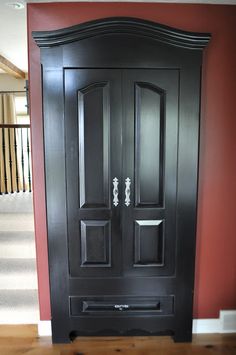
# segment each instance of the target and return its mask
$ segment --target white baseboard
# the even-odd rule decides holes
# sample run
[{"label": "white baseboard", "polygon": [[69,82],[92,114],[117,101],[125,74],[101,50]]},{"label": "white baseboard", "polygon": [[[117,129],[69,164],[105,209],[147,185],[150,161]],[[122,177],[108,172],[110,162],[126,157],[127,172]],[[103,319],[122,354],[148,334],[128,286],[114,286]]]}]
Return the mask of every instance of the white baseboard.
[{"label": "white baseboard", "polygon": [[212,333],[221,333],[221,323],[219,318],[217,319],[193,319],[193,325],[192,332],[193,334]]},{"label": "white baseboard", "polygon": [[[236,316],[236,311],[221,311],[220,314],[220,318],[212,319],[194,319],[193,322],[193,334],[214,333],[236,333],[236,323],[233,317],[233,321],[232,322],[232,317]],[[38,335],[41,336],[51,336],[51,321],[39,321],[38,326]],[[225,314],[231,316],[230,323],[230,328],[225,328],[224,325],[224,320]]]},{"label": "white baseboard", "polygon": [[221,310],[220,312],[221,330],[222,333],[235,333],[236,331],[236,310]]},{"label": "white baseboard", "polygon": [[47,320],[48,321],[39,321],[38,324],[38,335],[41,336],[50,336],[52,335],[51,326],[51,321]]}]

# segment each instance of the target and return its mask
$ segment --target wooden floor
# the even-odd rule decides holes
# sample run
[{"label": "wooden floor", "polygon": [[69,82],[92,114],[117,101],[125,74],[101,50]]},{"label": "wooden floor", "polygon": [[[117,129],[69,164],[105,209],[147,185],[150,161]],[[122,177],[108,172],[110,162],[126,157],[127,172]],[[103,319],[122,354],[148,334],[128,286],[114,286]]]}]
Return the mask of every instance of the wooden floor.
[{"label": "wooden floor", "polygon": [[236,334],[222,335],[217,334],[201,335],[194,335],[192,343],[181,343],[175,344],[170,337],[104,337],[88,338],[84,337],[77,339],[72,344],[52,345],[50,337],[45,337],[37,338],[37,327],[32,325],[24,326],[6,326],[0,325],[0,355],[17,355],[21,354],[30,355],[119,355],[187,355],[191,354],[198,355],[236,355]]}]

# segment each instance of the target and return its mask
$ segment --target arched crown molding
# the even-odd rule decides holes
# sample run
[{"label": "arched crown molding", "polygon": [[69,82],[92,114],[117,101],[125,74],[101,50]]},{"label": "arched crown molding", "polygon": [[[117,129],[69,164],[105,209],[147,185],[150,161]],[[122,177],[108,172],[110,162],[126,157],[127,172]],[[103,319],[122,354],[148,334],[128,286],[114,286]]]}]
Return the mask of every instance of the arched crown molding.
[{"label": "arched crown molding", "polygon": [[32,36],[39,47],[44,48],[52,47],[66,44],[84,39],[106,34],[112,35],[113,34],[132,34],[136,36],[143,36],[151,38],[155,40],[163,42],[167,44],[179,47],[191,49],[203,49],[208,43],[211,37],[210,33],[200,33],[184,31],[149,21],[135,18],[125,17],[112,17],[91,21],[70,27],[51,31],[36,31],[32,32]]}]

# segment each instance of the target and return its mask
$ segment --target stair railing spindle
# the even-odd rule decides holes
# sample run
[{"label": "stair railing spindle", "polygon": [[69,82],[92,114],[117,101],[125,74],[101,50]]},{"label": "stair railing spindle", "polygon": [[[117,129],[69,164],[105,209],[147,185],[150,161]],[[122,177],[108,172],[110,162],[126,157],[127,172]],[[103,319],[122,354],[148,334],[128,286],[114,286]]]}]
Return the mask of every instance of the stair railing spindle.
[{"label": "stair railing spindle", "polygon": [[27,128],[27,149],[28,165],[28,180],[29,188],[29,192],[31,192],[31,176],[30,161],[30,148],[29,133],[29,128]]},{"label": "stair railing spindle", "polygon": [[10,128],[8,128],[8,141],[9,157],[9,165],[10,177],[11,189],[10,189],[12,194],[13,192],[13,177],[12,160],[11,143],[12,143],[11,140],[11,135]]},{"label": "stair railing spindle", "polygon": [[6,151],[5,140],[5,129],[3,128],[2,130],[3,134],[2,141],[3,155],[4,171],[4,177],[5,189],[4,193],[8,193],[7,190],[7,173],[6,158],[5,149]]},{"label": "stair railing spindle", "polygon": [[[1,161],[0,163],[0,194],[1,196],[3,192],[2,189],[3,175],[3,171]],[[0,147],[0,153],[2,157],[3,155],[3,153],[2,148],[3,150],[2,143]],[[1,128],[0,132],[1,130],[0,135],[1,133],[1,143],[2,141],[3,135],[2,130]]]},{"label": "stair railing spindle", "polygon": [[24,165],[24,148],[23,133],[23,128],[21,128],[21,158],[22,172],[23,192],[25,192],[25,180]]},{"label": "stair railing spindle", "polygon": [[30,126],[29,124],[0,124],[0,133],[1,143],[0,151],[1,155],[0,174],[1,181],[0,186],[0,195],[5,193],[5,194],[23,191],[24,192],[28,191],[31,192],[32,190],[32,179],[31,156]]},{"label": "stair railing spindle", "polygon": [[19,192],[19,182],[18,167],[18,163],[17,148],[16,132],[16,128],[14,126],[14,146],[15,158],[15,162],[16,178],[16,184],[17,192]]}]

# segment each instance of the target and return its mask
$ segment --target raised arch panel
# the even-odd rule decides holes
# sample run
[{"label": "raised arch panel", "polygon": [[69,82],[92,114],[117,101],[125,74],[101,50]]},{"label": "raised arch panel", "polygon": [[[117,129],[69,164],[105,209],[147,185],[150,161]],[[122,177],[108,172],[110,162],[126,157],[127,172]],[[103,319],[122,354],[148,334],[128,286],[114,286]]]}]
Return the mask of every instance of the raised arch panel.
[{"label": "raised arch panel", "polygon": [[79,181],[80,203],[80,208],[109,208],[109,168],[110,124],[109,93],[109,84],[106,82],[102,82],[98,83],[94,83],[78,91],[78,109],[79,131]]},{"label": "raised arch panel", "polygon": [[135,183],[135,206],[163,206],[163,185],[164,163],[164,138],[165,104],[165,91],[149,83],[137,82],[135,84]]},{"label": "raised arch panel", "polygon": [[51,31],[42,31],[32,32],[33,37],[39,47],[46,47],[46,48],[60,45],[67,44],[89,38],[120,33],[133,34],[137,36],[142,36],[149,37],[153,39],[173,46],[191,49],[202,49],[206,46],[210,39],[210,33],[200,33],[183,31],[178,29],[160,24],[154,22],[131,17],[111,17],[91,21],[70,27]]}]

